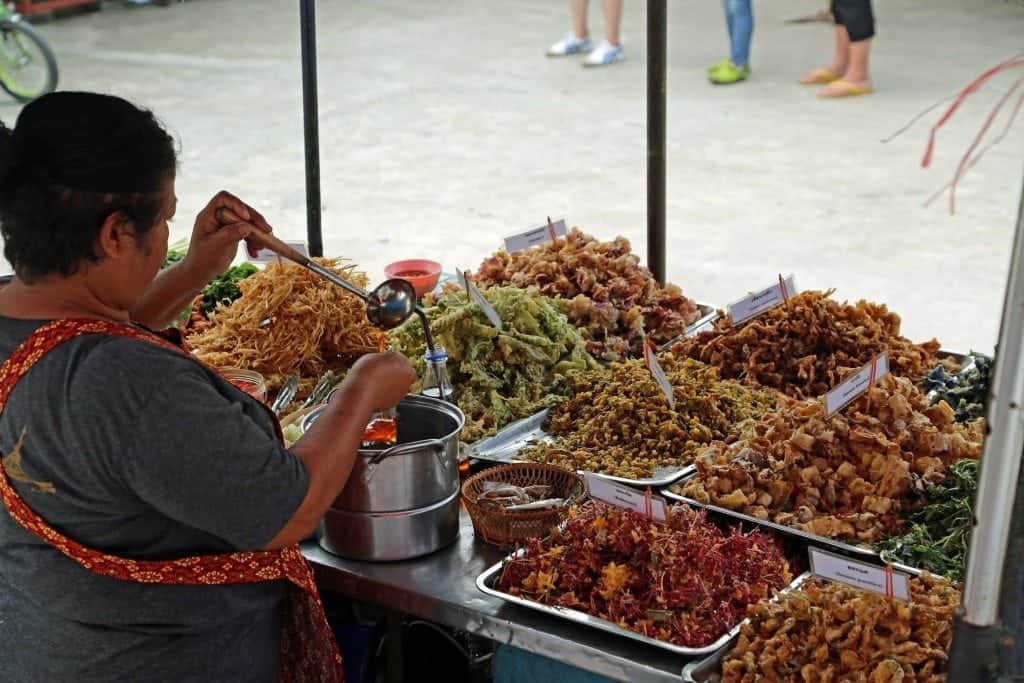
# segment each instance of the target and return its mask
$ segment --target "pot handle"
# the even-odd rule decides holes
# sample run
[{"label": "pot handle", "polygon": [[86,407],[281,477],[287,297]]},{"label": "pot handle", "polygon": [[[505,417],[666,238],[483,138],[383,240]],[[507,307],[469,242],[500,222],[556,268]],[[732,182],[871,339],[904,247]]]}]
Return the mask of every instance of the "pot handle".
[{"label": "pot handle", "polygon": [[391,447],[373,456],[368,463],[372,464],[376,464],[392,456],[405,455],[412,452],[424,449],[430,449],[434,451],[435,456],[439,456],[444,452],[445,446],[444,442],[438,439],[421,440]]}]

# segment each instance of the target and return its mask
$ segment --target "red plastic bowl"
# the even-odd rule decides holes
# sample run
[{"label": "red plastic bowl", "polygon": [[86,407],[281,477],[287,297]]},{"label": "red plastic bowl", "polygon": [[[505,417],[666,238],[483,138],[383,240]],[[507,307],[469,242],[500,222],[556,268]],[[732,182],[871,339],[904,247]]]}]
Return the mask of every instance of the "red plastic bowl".
[{"label": "red plastic bowl", "polygon": [[441,264],[434,261],[421,259],[411,259],[394,262],[385,267],[385,274],[387,278],[398,278],[406,280],[413,285],[418,298],[431,291],[436,287],[441,275],[442,269]]}]

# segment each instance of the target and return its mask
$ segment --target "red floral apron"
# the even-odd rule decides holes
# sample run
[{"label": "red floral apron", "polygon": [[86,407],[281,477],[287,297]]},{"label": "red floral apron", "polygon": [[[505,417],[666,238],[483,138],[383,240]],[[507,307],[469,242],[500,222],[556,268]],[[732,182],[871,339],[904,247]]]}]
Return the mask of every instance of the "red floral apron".
[{"label": "red floral apron", "polygon": [[[122,558],[88,548],[57,532],[29,507],[13,488],[0,460],[0,495],[7,510],[20,525],[89,571],[121,580],[169,585],[222,585],[282,580],[290,583],[282,620],[280,663],[280,681],[342,683],[344,678],[339,652],[326,618],[312,574],[297,545],[274,551],[260,551],[190,557],[166,561],[147,561]],[[127,337],[149,342],[185,353],[171,343],[132,326],[92,319],[64,319],[45,324],[21,344],[0,368],[0,413],[4,408],[13,388],[34,364],[59,345],[81,335],[96,334]]]}]

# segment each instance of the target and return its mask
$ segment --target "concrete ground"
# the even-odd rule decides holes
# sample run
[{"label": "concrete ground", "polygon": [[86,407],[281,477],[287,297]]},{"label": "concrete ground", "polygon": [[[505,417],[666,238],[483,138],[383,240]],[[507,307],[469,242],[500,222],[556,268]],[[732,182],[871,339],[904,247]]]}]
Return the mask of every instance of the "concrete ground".
[{"label": "concrete ground", "polygon": [[[727,53],[720,3],[669,2],[669,276],[699,301],[723,304],[773,280],[780,271],[794,271],[802,288],[837,287],[837,297],[883,301],[904,317],[906,334],[914,338],[937,336],[951,349],[991,349],[996,338],[1024,164],[1024,120],[963,180],[955,217],[943,201],[924,209],[923,201],[946,182],[994,103],[1016,77],[1005,77],[971,99],[939,137],[935,169],[918,167],[934,112],[889,145],[880,141],[921,111],[956,92],[988,67],[1024,50],[1024,7],[1010,0],[889,0],[875,3],[880,32],[874,54],[875,96],[847,101],[819,101],[795,80],[805,70],[828,61],[832,30],[826,25],[786,26],[783,20],[820,10],[825,0],[777,0],[757,3],[753,80],[733,87],[711,87],[704,69]],[[411,0],[327,0],[319,3],[321,127],[326,252],[353,258],[378,278],[386,262],[403,257],[434,257],[450,267],[475,267],[506,235],[559,216],[603,238],[624,234],[645,254],[645,2],[627,0],[624,21],[628,61],[602,70],[583,70],[578,59],[546,60],[543,50],[568,27],[567,3],[550,0],[415,2]],[[259,207],[285,237],[302,238],[305,225],[297,3],[274,0],[193,0],[167,8],[126,8],[109,1],[105,10],[41,26],[60,57],[62,88],[111,91],[153,108],[182,140],[178,237],[187,233],[193,215],[217,189],[229,188]],[[19,108],[4,101],[0,118],[10,122]],[[597,1],[590,15],[595,33],[603,28]]]}]

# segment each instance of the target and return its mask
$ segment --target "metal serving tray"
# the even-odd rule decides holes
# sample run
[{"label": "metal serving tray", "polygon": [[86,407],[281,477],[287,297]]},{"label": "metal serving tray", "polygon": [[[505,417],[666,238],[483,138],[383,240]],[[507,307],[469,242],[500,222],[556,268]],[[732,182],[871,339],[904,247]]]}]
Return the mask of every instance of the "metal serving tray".
[{"label": "metal serving tray", "polygon": [[742,621],[712,643],[703,647],[683,647],[645,636],[623,628],[612,622],[577,610],[545,605],[497,590],[494,586],[498,579],[504,563],[525,553],[525,549],[521,549],[484,571],[475,581],[479,590],[486,594],[520,606],[545,613],[558,618],[582,624],[636,641],[661,648],[680,655],[689,657],[704,656],[720,650],[729,643],[738,634]]},{"label": "metal serving tray", "polygon": [[[757,518],[743,513],[713,505],[699,502],[676,493],[666,488],[660,493],[668,500],[715,512],[728,518],[762,527],[816,546],[832,549],[846,554],[864,558],[870,558],[876,561],[881,562],[878,552],[870,548],[848,544],[770,521]],[[685,483],[678,480],[678,484]]]},{"label": "metal serving tray", "polygon": [[[552,441],[553,437],[542,429],[550,411],[546,409],[532,416],[508,425],[493,436],[476,443],[469,448],[468,455],[474,459],[501,464],[512,462],[522,462],[516,458],[520,451],[533,444]],[[697,471],[692,464],[678,468],[658,468],[653,477],[645,479],[632,479],[597,473],[601,477],[618,483],[641,488],[659,488],[667,486]]]}]

